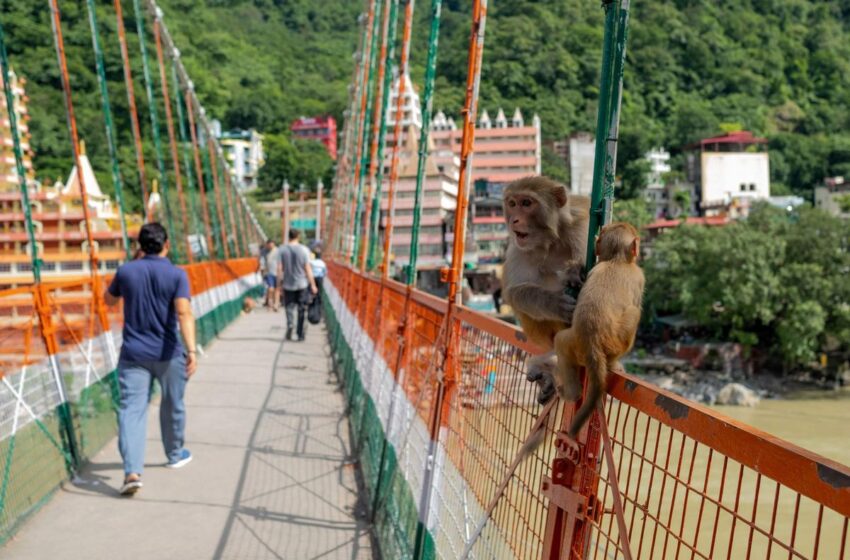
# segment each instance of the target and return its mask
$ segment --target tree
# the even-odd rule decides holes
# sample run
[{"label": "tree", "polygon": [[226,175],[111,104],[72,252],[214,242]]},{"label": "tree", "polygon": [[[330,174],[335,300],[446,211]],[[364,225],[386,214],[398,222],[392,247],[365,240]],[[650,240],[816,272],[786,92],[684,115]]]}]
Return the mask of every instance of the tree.
[{"label": "tree", "polygon": [[652,221],[653,218],[650,204],[642,198],[636,198],[628,200],[616,200],[614,204],[614,220],[627,222],[634,226],[639,231]]}]

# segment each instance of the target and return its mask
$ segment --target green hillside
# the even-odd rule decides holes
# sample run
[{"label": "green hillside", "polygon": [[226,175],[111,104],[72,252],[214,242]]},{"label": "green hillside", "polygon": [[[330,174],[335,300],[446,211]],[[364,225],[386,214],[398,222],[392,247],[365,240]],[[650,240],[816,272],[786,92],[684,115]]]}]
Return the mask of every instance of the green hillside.
[{"label": "green hillside", "polygon": [[[634,1],[625,88],[619,168],[629,195],[640,185],[640,153],[657,144],[677,153],[682,144],[738,125],[769,137],[774,190],[806,194],[826,175],[850,174],[850,0],[638,0]],[[174,34],[208,112],[229,127],[255,127],[269,134],[270,164],[262,183],[273,190],[282,176],[311,183],[331,165],[315,146],[289,141],[287,130],[292,118],[329,112],[340,120],[347,101],[358,32],[356,18],[364,3],[340,0],[161,0],[168,26]],[[487,24],[480,107],[490,109],[519,107],[527,115],[540,114],[545,139],[562,138],[575,131],[593,130],[602,34],[602,11],[597,0],[493,0]],[[32,132],[39,178],[53,180],[68,173],[70,155],[46,3],[41,0],[7,0],[0,2],[0,15],[8,36],[11,62],[29,81]],[[63,0],[61,5],[80,128],[105,189],[111,188],[84,0]],[[470,1],[446,0],[444,7],[435,107],[456,115],[461,107],[465,77]],[[97,2],[126,179],[134,188],[133,155],[111,0]],[[417,1],[417,27],[412,52],[414,81],[421,84],[430,2]],[[141,110],[146,110],[131,1],[124,2]],[[544,171],[564,178],[564,167],[548,153]]]}]

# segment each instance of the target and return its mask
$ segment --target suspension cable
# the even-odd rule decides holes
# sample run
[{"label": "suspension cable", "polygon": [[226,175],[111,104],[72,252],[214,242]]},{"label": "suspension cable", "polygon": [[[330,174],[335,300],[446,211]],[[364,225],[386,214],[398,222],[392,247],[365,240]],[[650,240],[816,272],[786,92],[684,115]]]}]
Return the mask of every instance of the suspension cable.
[{"label": "suspension cable", "polygon": [[214,259],[213,252],[213,237],[208,200],[206,194],[204,173],[194,117],[194,110],[191,93],[193,84],[189,83],[185,93],[185,96],[191,141],[201,202],[207,247],[207,255],[208,259]]},{"label": "suspension cable", "polygon": [[22,210],[24,214],[30,248],[30,255],[34,284],[41,284],[41,269],[42,261],[36,239],[27,182],[27,174],[23,159],[23,154],[16,110],[14,93],[12,89],[10,68],[5,43],[5,33],[0,22],[0,67],[2,67],[2,76],[6,107],[9,121],[17,173],[20,184]]},{"label": "suspension cable", "polygon": [[367,214],[369,221],[364,243],[367,247],[368,252],[367,266],[370,271],[374,268],[378,243],[379,220],[382,201],[382,190],[384,162],[384,152],[386,137],[387,117],[392,78],[391,64],[394,59],[397,27],[398,0],[390,0],[390,7],[389,24],[382,53],[384,57],[378,79],[383,78],[380,103],[376,103],[378,113],[376,119],[377,137],[373,147],[373,153],[370,171],[374,187]]},{"label": "suspension cable", "polygon": [[362,159],[368,132],[368,121],[369,95],[374,54],[376,43],[377,11],[380,5],[381,0],[374,0],[370,5],[367,27],[368,31],[363,61],[359,92],[360,100],[360,110],[357,117],[356,136],[356,148],[353,153],[354,161],[352,168],[351,189],[350,226],[346,233],[351,236],[351,242],[347,250],[347,258],[353,265],[357,247],[357,230],[359,226],[359,196],[357,187],[361,173]]},{"label": "suspension cable", "polygon": [[442,0],[432,0],[432,14],[423,98],[422,123],[418,147],[418,155],[414,205],[409,253],[409,262],[405,271],[405,279],[408,286],[415,286],[419,244],[419,231],[424,193],[425,166],[428,158],[428,141],[432,114],[434,83],[435,82]]},{"label": "suspension cable", "polygon": [[123,245],[127,259],[130,260],[132,255],[128,236],[122,180],[117,152],[117,147],[104,67],[103,56],[97,24],[94,2],[93,0],[87,0],[87,7],[99,86],[108,148],[111,161],[111,170],[114,188],[119,208],[119,218]]},{"label": "suspension cable", "polygon": [[114,0],[114,6],[116,14],[117,31],[122,58],[125,86],[127,94],[129,112],[134,143],[138,175],[144,215],[147,222],[151,219],[148,213],[148,194],[143,147],[134,90],[128,47],[127,47],[121,0]]},{"label": "suspension cable", "polygon": [[[162,190],[162,197],[165,209],[167,225],[171,239],[176,239],[173,220],[168,193],[168,182],[160,136],[156,104],[150,70],[145,39],[144,17],[139,4],[139,0],[133,0],[134,13],[135,17],[143,67],[143,72],[153,139],[160,183]],[[175,254],[175,260],[180,261],[179,244],[175,243],[173,247]]]},{"label": "suspension cable", "polygon": [[157,7],[153,21],[154,40],[156,49],[161,89],[164,105],[166,122],[173,168],[175,176],[175,183],[181,212],[182,238],[186,253],[187,262],[191,264],[194,260],[189,239],[188,214],[185,197],[183,190],[177,143],[175,133],[167,78],[161,38],[161,25],[162,13]]},{"label": "suspension cable", "polygon": [[360,151],[356,166],[356,202],[353,228],[354,242],[351,261],[352,267],[356,264],[355,260],[359,257],[362,241],[362,234],[361,230],[363,218],[364,204],[364,182],[369,166],[370,151],[366,149],[370,146],[373,103],[373,98],[375,94],[376,80],[375,64],[377,59],[378,25],[377,11],[387,0],[376,0],[376,17],[374,18],[369,59],[368,76],[365,92],[365,112],[363,116],[362,138]]},{"label": "suspension cable", "polygon": [[399,67],[399,83],[397,95],[393,133],[394,142],[391,152],[391,159],[388,190],[388,203],[386,224],[384,234],[384,251],[381,271],[384,279],[389,278],[389,259],[392,249],[395,213],[395,190],[398,180],[398,170],[401,139],[401,128],[403,117],[404,97],[406,90],[406,78],[409,73],[409,52],[415,0],[406,0],[402,46]]},{"label": "suspension cable", "polygon": [[212,181],[214,188],[215,197],[219,227],[219,231],[224,251],[224,259],[230,260],[230,250],[228,244],[228,236],[225,227],[225,223],[222,199],[221,196],[221,190],[215,158],[212,135],[207,130],[208,165],[212,175]]},{"label": "suspension cable", "polygon": [[[373,193],[377,190],[375,180],[378,164],[377,158],[379,138],[379,131],[384,129],[386,112],[383,103],[384,78],[386,74],[387,57],[391,20],[393,28],[395,28],[395,17],[397,13],[397,0],[385,0],[381,38],[381,47],[378,57],[378,69],[373,87],[375,89],[374,94],[372,121],[367,124],[371,127],[370,135],[369,166],[362,168],[366,175],[365,191],[362,195],[365,199],[365,210],[363,218],[359,258],[359,267],[361,272],[365,272],[370,242],[371,225],[370,221],[373,205]],[[383,168],[383,162],[379,165]],[[393,30],[392,35],[396,35]]]},{"label": "suspension cable", "polygon": [[189,194],[189,204],[191,209],[192,231],[195,235],[199,232],[197,200],[194,182],[193,171],[190,161],[191,157],[191,145],[189,141],[186,126],[186,119],[183,107],[184,102],[180,90],[180,84],[177,72],[177,64],[180,54],[177,49],[172,47],[172,62],[171,69],[172,73],[173,95],[178,118],[178,127],[180,142],[182,149],[183,168],[185,171],[187,183],[187,190]]},{"label": "suspension cable", "polygon": [[[74,111],[70,81],[65,54],[64,43],[61,26],[61,18],[57,0],[49,0],[52,17],[52,23],[54,42],[58,60],[65,104],[67,121],[80,191],[85,231],[88,247],[91,277],[96,277],[98,270],[98,259],[96,245],[93,237],[88,194],[82,165],[76,118]],[[96,299],[99,294],[94,294]]]}]

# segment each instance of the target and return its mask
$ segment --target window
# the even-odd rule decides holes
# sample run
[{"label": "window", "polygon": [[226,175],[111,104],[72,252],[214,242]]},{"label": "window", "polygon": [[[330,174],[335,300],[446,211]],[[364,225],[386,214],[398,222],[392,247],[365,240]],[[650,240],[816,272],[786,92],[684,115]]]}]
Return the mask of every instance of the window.
[{"label": "window", "polygon": [[740,191],[742,192],[746,192],[747,189],[746,184],[742,183],[741,185],[740,183]]},{"label": "window", "polygon": [[750,188],[749,190],[754,192],[756,189],[756,185],[753,183],[750,184]]}]

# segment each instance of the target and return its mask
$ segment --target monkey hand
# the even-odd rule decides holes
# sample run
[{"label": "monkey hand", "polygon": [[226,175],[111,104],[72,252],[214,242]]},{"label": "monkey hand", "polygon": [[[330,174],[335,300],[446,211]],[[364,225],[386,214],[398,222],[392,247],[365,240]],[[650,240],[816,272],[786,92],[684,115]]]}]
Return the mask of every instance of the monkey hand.
[{"label": "monkey hand", "polygon": [[550,303],[550,305],[542,310],[543,319],[564,322],[567,326],[571,326],[577,300],[566,293],[558,293]]},{"label": "monkey hand", "polygon": [[530,360],[526,380],[538,384],[538,393],[536,399],[539,404],[544,405],[555,395],[556,390],[554,378],[554,369],[556,365],[553,354],[540,357],[536,357]]},{"label": "monkey hand", "polygon": [[576,299],[586,279],[586,275],[582,263],[571,263],[563,275],[563,282],[565,290]]}]

